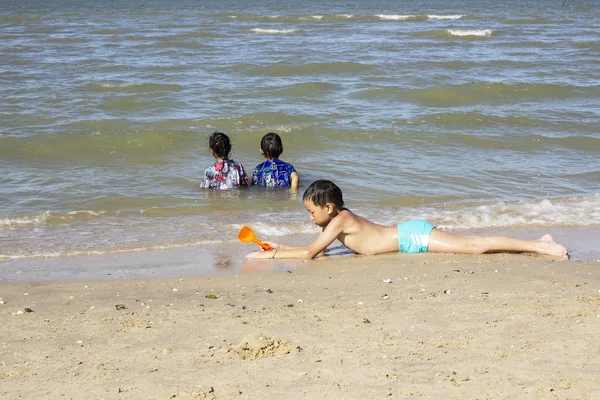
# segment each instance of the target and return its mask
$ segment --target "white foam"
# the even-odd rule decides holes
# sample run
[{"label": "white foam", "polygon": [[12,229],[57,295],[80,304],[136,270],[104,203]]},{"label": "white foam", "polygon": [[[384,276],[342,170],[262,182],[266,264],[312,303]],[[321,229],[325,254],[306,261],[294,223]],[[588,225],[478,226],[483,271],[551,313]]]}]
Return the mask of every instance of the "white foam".
[{"label": "white foam", "polygon": [[502,202],[454,210],[432,211],[422,213],[417,217],[426,219],[443,229],[470,229],[496,227],[508,228],[512,227],[535,226],[547,227],[600,225],[600,194],[590,198],[583,198],[567,200],[544,200],[533,202],[523,202],[512,203]]},{"label": "white foam", "polygon": [[0,218],[0,226],[22,225],[25,224],[40,224],[46,222],[50,216],[50,211],[46,211],[38,215],[9,218]]},{"label": "white foam", "polygon": [[427,15],[428,18],[434,20],[457,20],[462,18],[466,15]]},{"label": "white foam", "polygon": [[314,19],[320,20],[321,19],[325,16],[322,15],[312,15],[311,18]]},{"label": "white foam", "polygon": [[138,82],[126,82],[124,83],[99,83],[99,86],[106,88],[123,88],[127,87],[138,86],[142,84]]},{"label": "white foam", "polygon": [[461,30],[450,29],[446,30],[452,35],[459,36],[481,36],[479,37],[489,36],[493,33],[493,29],[475,30]]},{"label": "white foam", "polygon": [[354,15],[350,14],[336,14],[338,15],[334,15],[339,18],[344,18],[349,19],[354,17]]},{"label": "white foam", "polygon": [[288,34],[296,32],[298,30],[292,29],[284,30],[272,29],[256,28],[252,28],[251,31],[255,33],[262,34]]},{"label": "white foam", "polygon": [[105,214],[105,211],[100,211],[98,212],[90,210],[79,210],[75,211],[72,211],[67,213],[68,215],[87,214],[93,216],[99,216]]},{"label": "white foam", "polygon": [[379,14],[375,16],[379,17],[382,20],[405,20],[416,17],[415,15],[391,15],[383,14]]}]

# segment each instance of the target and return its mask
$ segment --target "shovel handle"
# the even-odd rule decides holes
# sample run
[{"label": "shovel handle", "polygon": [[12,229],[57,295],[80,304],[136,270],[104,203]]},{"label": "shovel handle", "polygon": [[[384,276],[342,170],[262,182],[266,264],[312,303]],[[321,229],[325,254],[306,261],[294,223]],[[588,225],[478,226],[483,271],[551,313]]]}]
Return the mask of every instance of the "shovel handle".
[{"label": "shovel handle", "polygon": [[273,251],[273,248],[269,245],[265,243],[264,243],[257,239],[253,239],[253,242],[260,246],[263,250],[268,251]]}]

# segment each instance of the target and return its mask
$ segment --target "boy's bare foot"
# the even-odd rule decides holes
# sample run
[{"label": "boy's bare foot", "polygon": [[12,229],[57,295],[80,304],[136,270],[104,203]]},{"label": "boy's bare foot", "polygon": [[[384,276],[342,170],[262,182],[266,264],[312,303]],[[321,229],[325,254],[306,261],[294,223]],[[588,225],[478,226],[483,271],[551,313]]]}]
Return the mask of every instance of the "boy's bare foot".
[{"label": "boy's bare foot", "polygon": [[567,259],[569,258],[568,250],[563,246],[554,241],[553,237],[549,234],[543,236],[537,241],[541,243],[540,250],[542,253],[554,256],[558,256]]}]

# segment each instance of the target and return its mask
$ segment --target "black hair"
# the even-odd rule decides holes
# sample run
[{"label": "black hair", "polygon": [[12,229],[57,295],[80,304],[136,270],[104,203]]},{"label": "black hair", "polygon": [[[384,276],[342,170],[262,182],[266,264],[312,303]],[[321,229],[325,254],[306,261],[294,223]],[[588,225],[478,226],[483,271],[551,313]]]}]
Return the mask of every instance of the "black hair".
[{"label": "black hair", "polygon": [[231,145],[229,137],[224,133],[216,131],[209,137],[209,148],[214,152],[217,157],[224,159],[228,159],[229,154],[231,150]]},{"label": "black hair", "polygon": [[265,157],[269,159],[277,159],[283,152],[283,147],[282,142],[280,136],[276,133],[272,132],[266,134],[261,141],[261,149]]},{"label": "black hair", "polygon": [[309,200],[316,206],[323,208],[328,203],[333,203],[336,209],[340,210],[344,208],[344,203],[341,189],[331,181],[325,180],[317,180],[308,187],[304,193],[303,198],[304,201]]}]

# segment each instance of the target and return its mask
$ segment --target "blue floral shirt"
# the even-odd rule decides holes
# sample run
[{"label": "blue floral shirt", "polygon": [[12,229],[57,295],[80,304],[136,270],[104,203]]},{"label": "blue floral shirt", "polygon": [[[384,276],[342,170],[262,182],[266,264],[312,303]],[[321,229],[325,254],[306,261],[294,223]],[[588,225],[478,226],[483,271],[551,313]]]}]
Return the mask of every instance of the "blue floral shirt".
[{"label": "blue floral shirt", "polygon": [[222,160],[224,161],[219,161],[212,166],[206,169],[204,176],[200,184],[200,188],[206,188],[220,190],[236,189],[245,186],[249,186],[249,180],[246,172],[241,164],[232,160]]},{"label": "blue floral shirt", "polygon": [[291,187],[291,181],[290,176],[295,170],[292,165],[277,159],[271,159],[273,160],[268,160],[258,165],[255,169],[252,175],[252,183],[256,185],[267,187]]}]

